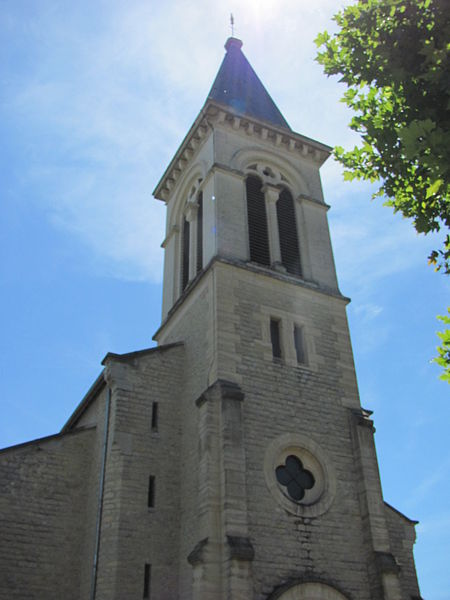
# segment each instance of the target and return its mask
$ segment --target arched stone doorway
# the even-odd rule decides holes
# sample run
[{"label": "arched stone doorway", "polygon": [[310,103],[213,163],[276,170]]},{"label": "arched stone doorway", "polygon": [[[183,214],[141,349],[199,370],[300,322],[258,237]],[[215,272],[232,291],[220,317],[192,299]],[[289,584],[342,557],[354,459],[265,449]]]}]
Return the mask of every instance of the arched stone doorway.
[{"label": "arched stone doorway", "polygon": [[323,583],[313,582],[307,582],[303,583],[294,584],[288,588],[281,588],[271,594],[268,600],[347,600],[349,599],[335,588]]}]

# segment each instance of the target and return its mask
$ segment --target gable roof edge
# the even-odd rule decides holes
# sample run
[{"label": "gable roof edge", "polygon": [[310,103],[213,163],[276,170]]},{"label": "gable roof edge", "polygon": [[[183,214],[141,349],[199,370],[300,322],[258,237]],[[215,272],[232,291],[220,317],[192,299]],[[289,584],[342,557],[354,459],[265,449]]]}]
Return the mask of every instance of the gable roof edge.
[{"label": "gable roof edge", "polygon": [[159,352],[165,351],[174,347],[182,346],[185,344],[181,341],[171,343],[131,352],[122,354],[118,354],[110,352],[107,353],[102,361],[101,365],[105,365],[110,360],[115,360],[121,362],[126,362],[130,360],[151,354]]},{"label": "gable roof edge", "polygon": [[419,522],[420,521],[411,519],[404,514],[400,511],[392,506],[388,502],[384,501],[385,506],[389,509],[391,510],[403,519],[408,522],[408,524],[416,526]]},{"label": "gable roof edge", "polygon": [[103,369],[99,375],[68,419],[61,429],[60,433],[67,433],[75,425],[78,420],[107,384],[104,375],[104,371]]}]

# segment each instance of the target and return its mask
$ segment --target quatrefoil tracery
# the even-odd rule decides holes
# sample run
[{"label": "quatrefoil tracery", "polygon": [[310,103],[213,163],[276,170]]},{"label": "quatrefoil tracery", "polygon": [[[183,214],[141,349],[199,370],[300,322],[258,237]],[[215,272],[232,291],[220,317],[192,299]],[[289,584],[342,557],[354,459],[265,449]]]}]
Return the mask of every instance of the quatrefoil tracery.
[{"label": "quatrefoil tracery", "polygon": [[256,172],[260,176],[264,183],[268,183],[272,185],[279,185],[283,183],[283,182],[289,184],[289,181],[284,174],[277,170],[270,167],[264,163],[255,163],[248,166],[247,169],[248,170]]},{"label": "quatrefoil tracery", "polygon": [[303,468],[303,464],[299,458],[293,455],[289,455],[285,461],[285,465],[281,465],[276,468],[276,477],[279,483],[287,488],[287,492],[291,499],[297,502],[301,500],[305,494],[305,490],[311,489],[315,483],[315,479],[311,472]]}]

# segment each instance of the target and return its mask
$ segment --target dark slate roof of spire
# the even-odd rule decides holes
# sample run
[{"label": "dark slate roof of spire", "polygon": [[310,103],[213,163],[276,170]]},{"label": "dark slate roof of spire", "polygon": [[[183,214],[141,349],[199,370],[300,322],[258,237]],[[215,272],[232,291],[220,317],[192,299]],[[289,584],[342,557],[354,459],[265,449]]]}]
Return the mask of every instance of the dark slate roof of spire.
[{"label": "dark slate roof of spire", "polygon": [[291,129],[241,50],[242,43],[239,39],[231,37],[227,40],[225,47],[227,51],[215,80],[209,93],[208,100],[212,100],[229,107],[236,114],[255,118],[283,128]]}]

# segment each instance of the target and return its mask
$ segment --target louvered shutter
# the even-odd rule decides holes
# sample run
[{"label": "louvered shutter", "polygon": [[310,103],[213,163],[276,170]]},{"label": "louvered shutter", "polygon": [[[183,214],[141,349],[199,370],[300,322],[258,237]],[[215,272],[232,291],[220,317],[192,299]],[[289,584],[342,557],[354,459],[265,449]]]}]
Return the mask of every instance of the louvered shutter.
[{"label": "louvered shutter", "polygon": [[302,275],[297,231],[294,202],[291,194],[288,190],[283,189],[280,194],[277,204],[277,215],[279,234],[281,258],[282,264],[286,269],[288,273],[301,276]]},{"label": "louvered shutter", "polygon": [[250,260],[260,264],[270,266],[270,258],[267,219],[264,194],[261,189],[263,184],[257,177],[249,176],[246,181],[247,204],[250,253]]},{"label": "louvered shutter", "polygon": [[202,192],[199,192],[197,202],[198,202],[197,221],[197,246],[196,269],[197,274],[202,268],[203,264],[203,196]]},{"label": "louvered shutter", "polygon": [[190,242],[189,238],[190,234],[190,224],[185,217],[183,221],[182,242],[182,265],[181,274],[182,292],[186,287],[189,280],[189,252]]}]

